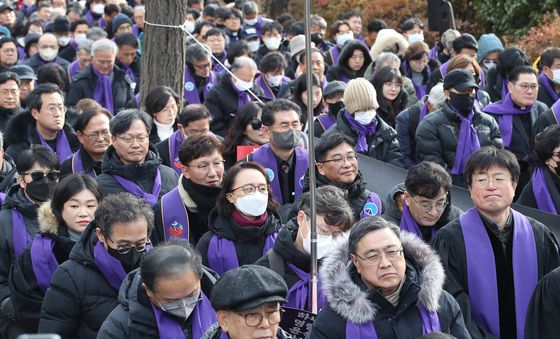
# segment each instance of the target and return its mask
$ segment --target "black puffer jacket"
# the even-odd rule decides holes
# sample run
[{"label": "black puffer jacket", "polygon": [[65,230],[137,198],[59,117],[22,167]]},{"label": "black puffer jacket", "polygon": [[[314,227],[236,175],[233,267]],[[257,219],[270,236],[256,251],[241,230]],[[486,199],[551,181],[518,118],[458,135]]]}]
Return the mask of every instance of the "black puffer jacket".
[{"label": "black puffer jacket", "polygon": [[[369,51],[365,45],[358,40],[349,40],[344,46],[339,57],[337,65],[329,67],[326,77],[329,82],[336,80],[347,82],[349,80],[364,76],[365,71],[371,65],[372,61]],[[348,63],[355,50],[359,50],[363,52],[364,58],[364,65],[357,71],[350,70]]]},{"label": "black puffer jacket", "polygon": [[111,286],[95,263],[93,252],[98,239],[94,231],[97,225],[93,221],[86,229],[79,240],[70,252],[69,259],[58,267],[51,280],[51,285],[45,295],[41,310],[41,317],[38,333],[58,333],[63,339],[84,338],[95,338],[103,322],[109,314],[118,304],[117,297],[119,292]]},{"label": "black puffer jacket", "polygon": [[0,108],[0,131],[5,134],[5,129],[8,122],[10,118],[14,116],[23,111],[21,107],[17,107],[14,109],[8,109]]},{"label": "black puffer jacket", "polygon": [[[455,159],[458,138],[461,124],[460,119],[446,101],[442,108],[427,115],[418,126],[416,134],[416,140],[418,157],[418,161],[431,161],[442,166],[449,172],[453,167]],[[476,111],[472,120],[472,124],[477,132],[479,142],[481,147],[491,145],[502,149],[502,140],[498,124],[492,117],[485,113]],[[462,175],[452,175],[453,183],[455,185],[466,187],[466,182]]]},{"label": "black puffer jacket", "polygon": [[[96,162],[85,150],[81,144],[80,146],[80,155],[82,162],[83,170],[84,168],[84,173],[89,173],[92,169],[96,175],[101,174],[101,166],[102,162]],[[74,158],[70,157],[62,163],[60,171],[62,176],[71,175],[69,174],[74,174],[73,165],[73,159]]]},{"label": "black puffer jacket", "polygon": [[[537,100],[543,103],[549,107],[550,109],[555,102],[554,98],[553,98],[547,90],[540,78],[538,79],[539,87],[537,99]],[[552,88],[554,88],[555,84],[547,78],[544,80],[547,81]]]},{"label": "black puffer jacket", "polygon": [[[364,153],[370,157],[399,167],[403,167],[403,157],[399,147],[396,131],[386,123],[382,119],[379,115],[376,115],[377,123],[376,133],[372,136],[367,136],[368,151]],[[323,135],[328,135],[332,133],[341,133],[347,135],[357,143],[358,138],[358,134],[352,126],[348,122],[344,116],[344,110],[341,110],[338,114],[337,119],[337,123],[329,128]]]},{"label": "black puffer jacket", "polygon": [[115,194],[126,191],[116,180],[112,175],[118,175],[126,179],[134,182],[145,192],[151,193],[152,191],[157,168],[161,175],[161,190],[158,199],[178,185],[178,177],[175,171],[168,167],[161,164],[161,160],[154,145],[150,145],[148,153],[143,164],[123,164],[119,158],[113,146],[110,146],[105,153],[104,159],[102,163],[102,174],[97,177],[97,181],[104,195]]},{"label": "black puffer jacket", "polygon": [[535,136],[539,134],[541,132],[547,127],[559,123],[556,118],[555,114],[554,113],[551,109],[549,109],[538,116],[534,124],[534,134]]},{"label": "black puffer jacket", "polygon": [[4,154],[2,168],[0,171],[0,192],[7,193],[11,186],[16,183],[17,170],[14,162],[12,158],[8,154]]}]

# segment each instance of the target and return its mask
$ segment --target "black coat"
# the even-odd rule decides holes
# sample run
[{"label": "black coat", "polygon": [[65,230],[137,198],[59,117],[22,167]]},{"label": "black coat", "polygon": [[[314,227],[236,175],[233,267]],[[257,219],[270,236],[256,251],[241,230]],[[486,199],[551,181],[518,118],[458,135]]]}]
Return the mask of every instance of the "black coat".
[{"label": "black coat", "polygon": [[[445,290],[455,297],[461,308],[467,329],[473,338],[495,338],[490,334],[477,325],[471,315],[471,304],[469,298],[468,279],[464,238],[459,219],[456,219],[438,231],[432,241],[432,246],[438,251],[447,276]],[[539,222],[529,218],[534,233],[538,262],[538,280],[560,265],[560,257],[558,253],[558,242],[551,231]],[[501,293],[498,293],[499,304],[511,303],[510,293],[514,293],[513,288],[513,279],[505,278],[511,275],[511,270],[504,269],[504,267],[511,267],[512,234],[507,246],[509,263],[501,263],[504,259],[502,244],[485,225],[494,251],[496,263],[496,276]],[[508,313],[510,319],[505,319],[500,322],[500,333],[509,333],[513,327],[513,333],[515,333],[515,311],[507,307],[500,307],[501,312]]]},{"label": "black coat", "polygon": [[[36,121],[31,115],[30,111],[25,111],[9,119],[4,136],[4,148],[9,156],[16,160],[19,153],[27,149],[34,144],[42,145],[35,129]],[[80,145],[75,132],[71,126],[66,122],[63,128],[72,151],[73,152],[77,151]]]},{"label": "black coat", "polygon": [[486,83],[485,90],[489,95],[492,102],[496,102],[502,100],[502,85],[504,81],[507,81],[507,79],[504,79],[502,75],[499,74],[496,67],[490,69],[486,74]]},{"label": "black coat", "polygon": [[397,137],[402,155],[403,154],[404,168],[408,169],[419,162],[417,156],[415,135],[419,123],[418,121],[422,107],[422,103],[419,103],[407,108],[397,115],[395,120],[396,122],[396,127]]},{"label": "black coat", "polygon": [[68,67],[69,63],[68,61],[58,56],[57,55],[56,59],[50,62],[46,62],[41,59],[39,53],[36,53],[28,59],[23,62],[23,64],[28,66],[32,68],[37,75],[38,71],[38,70],[42,65],[47,64],[53,62],[59,65],[67,72]]},{"label": "black coat", "polygon": [[97,177],[97,182],[101,189],[104,196],[111,194],[115,194],[126,191],[117,181],[112,175],[118,175],[128,180],[135,182],[145,192],[151,193],[153,188],[154,181],[156,173],[156,169],[159,169],[161,176],[161,190],[158,199],[163,195],[177,186],[178,177],[175,171],[168,167],[161,164],[161,160],[154,146],[150,144],[150,148],[143,164],[131,164],[125,165],[119,158],[113,146],[109,147],[106,152],[102,164],[102,174]]},{"label": "black coat", "polygon": [[[101,174],[101,166],[102,162],[96,162],[85,150],[81,144],[80,147],[80,154],[83,167],[86,174],[92,170],[98,175]],[[71,175],[69,174],[74,174],[73,169],[73,164],[72,157],[70,157],[61,164],[60,172],[62,176]]]},{"label": "black coat", "polygon": [[81,238],[72,249],[68,260],[59,266],[52,277],[51,284],[45,295],[41,310],[41,317],[38,333],[58,333],[63,339],[80,338],[95,338],[103,322],[109,314],[118,304],[117,297],[119,292],[111,286],[102,273],[97,267],[94,260],[93,252],[98,239],[93,230],[97,227],[93,221],[86,229]]},{"label": "black coat", "polygon": [[[238,108],[238,96],[231,82],[231,76],[227,75],[222,77],[218,83],[209,91],[205,99],[204,104],[208,109],[212,116],[211,131],[214,133],[224,137],[228,130],[231,122],[237,113]],[[261,88],[257,85],[253,84],[251,91],[258,96],[262,96],[263,93]],[[252,95],[248,94],[253,102],[255,100]]]},{"label": "black coat", "polygon": [[[443,166],[449,173],[453,167],[456,155],[457,142],[459,138],[459,134],[461,122],[459,118],[446,102],[442,108],[427,115],[418,126],[415,139],[417,144],[416,148],[418,155],[418,161],[431,161]],[[479,142],[481,147],[492,145],[502,149],[502,140],[498,124],[492,117],[485,113],[476,111],[472,120],[472,124],[477,132]],[[464,187],[466,187],[466,182],[462,175],[452,175],[453,184]]]},{"label": "black coat", "polygon": [[548,110],[540,114],[539,115],[535,121],[534,126],[534,136],[538,135],[541,132],[547,127],[559,123],[557,120],[555,115],[552,109],[548,109]]},{"label": "black coat", "polygon": [[2,168],[0,171],[0,192],[7,193],[11,186],[16,183],[17,170],[14,162],[12,158],[8,155],[4,153]]},{"label": "black coat", "polygon": [[554,339],[558,337],[558,327],[560,323],[560,312],[557,311],[560,309],[560,268],[557,268],[542,278],[536,287],[529,305],[528,306],[525,325],[525,338]]},{"label": "black coat", "polygon": [[0,131],[5,134],[5,129],[9,119],[21,112],[23,111],[21,107],[17,107],[14,109],[8,109],[0,108]]},{"label": "black coat", "polygon": [[[548,107],[550,108],[555,102],[554,98],[551,96],[543,84],[540,78],[538,79],[539,87],[537,99],[537,100],[543,103]],[[547,78],[547,80],[550,85],[553,89],[555,88],[555,84]]]},{"label": "black coat", "polygon": [[[349,40],[344,46],[339,57],[338,62],[336,65],[329,67],[326,76],[328,81],[331,82],[335,80],[341,81],[346,80],[346,81],[360,77],[363,77],[366,70],[370,65],[372,61],[369,51],[365,45],[358,40]],[[360,70],[356,71],[351,70],[348,65],[349,60],[352,56],[355,50],[362,50],[364,57],[364,63]]]},{"label": "black coat", "polygon": [[[560,213],[560,180],[545,166],[543,171],[545,182],[547,187],[556,210]],[[516,202],[516,203],[539,210],[533,188],[533,180],[531,179],[527,184],[520,195]]]},{"label": "black coat", "polygon": [[[370,157],[399,167],[403,167],[403,157],[399,147],[396,131],[386,123],[383,120],[379,115],[376,115],[377,122],[376,133],[372,136],[367,136],[368,151],[364,153]],[[344,112],[342,109],[338,114],[336,124],[330,127],[322,136],[334,133],[341,133],[346,135],[356,142],[358,139],[358,133],[350,125],[344,116]]]},{"label": "black coat", "polygon": [[[137,106],[136,100],[130,85],[131,81],[122,70],[117,67],[113,67],[113,73],[112,90],[114,114],[117,114],[120,110],[128,108],[136,108]],[[97,78],[92,69],[93,65],[89,65],[86,69],[75,75],[69,88],[68,96],[66,102],[67,106],[75,106],[80,99],[88,98],[93,99],[93,95],[97,84]]]}]

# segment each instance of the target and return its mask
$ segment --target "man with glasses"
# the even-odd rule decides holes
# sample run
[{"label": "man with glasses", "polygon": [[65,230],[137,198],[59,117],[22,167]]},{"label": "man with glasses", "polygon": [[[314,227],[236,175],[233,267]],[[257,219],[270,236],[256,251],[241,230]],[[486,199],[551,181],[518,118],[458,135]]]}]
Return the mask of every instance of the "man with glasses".
[{"label": "man with glasses", "polygon": [[217,314],[218,323],[212,326],[202,338],[208,339],[231,338],[229,339],[263,338],[285,339],[291,337],[279,327],[282,314],[280,305],[286,303],[287,286],[283,279],[278,274],[267,268],[255,265],[245,265],[227,272],[216,282],[212,291],[210,301]]},{"label": "man with glasses", "polygon": [[212,136],[206,135],[190,136],[179,148],[178,155],[181,166],[181,175],[179,179],[178,186],[162,197],[159,203],[154,206],[156,228],[152,235],[153,244],[174,239],[187,239],[194,245],[208,229],[208,217],[211,210],[215,207],[221,188],[224,171],[224,160],[222,156],[222,147],[219,141]]},{"label": "man with glasses", "polygon": [[431,162],[424,161],[410,168],[405,179],[404,190],[400,190],[403,184],[398,184],[387,198],[385,205],[385,213],[381,216],[386,220],[401,226],[401,230],[413,233],[428,243],[437,230],[458,217],[463,211],[450,204],[451,177],[441,166]]},{"label": "man with glasses", "polygon": [[348,238],[337,242],[334,248],[323,260],[320,278],[329,304],[318,313],[308,338],[322,338],[342,339],[367,338],[418,338],[423,335],[434,332],[448,333],[454,338],[471,338],[465,327],[460,307],[450,294],[442,289],[445,279],[443,268],[435,251],[416,237],[400,230],[397,226],[379,217],[371,217],[358,222],[352,227]]},{"label": "man with glasses", "polygon": [[122,192],[128,192],[147,201],[152,206],[165,194],[177,186],[178,175],[169,167],[162,165],[156,148],[149,143],[149,134],[152,127],[152,118],[146,113],[138,109],[123,110],[111,120],[109,127],[113,140],[112,145],[106,150],[101,167],[102,174],[97,177],[97,181],[102,191],[105,196]]},{"label": "man with glasses", "polygon": [[[222,29],[216,28],[212,28],[207,31],[205,36],[203,42],[209,46],[212,54],[216,58],[223,64],[225,64],[227,59],[227,53],[225,49],[227,40],[225,34]],[[219,73],[223,71],[223,67],[217,63],[213,63],[212,71]]]},{"label": "man with glasses", "polygon": [[37,44],[38,49],[38,53],[34,54],[28,59],[22,64],[24,64],[32,68],[37,75],[40,66],[51,63],[55,63],[61,66],[65,70],[68,68],[69,62],[66,60],[58,56],[59,48],[58,39],[54,34],[50,33],[45,33],[39,37]]},{"label": "man with glasses", "polygon": [[529,66],[517,66],[509,73],[507,85],[509,92],[501,101],[486,106],[483,111],[492,115],[498,123],[503,141],[503,146],[510,151],[516,156],[521,170],[521,174],[516,193],[518,195],[529,180],[533,169],[533,149],[534,139],[536,135],[535,124],[537,118],[547,111],[548,107],[537,99],[539,85],[537,75],[534,69]]},{"label": "man with glasses", "polygon": [[80,146],[73,129],[66,121],[66,113],[67,109],[64,104],[63,94],[57,85],[48,83],[37,86],[31,93],[28,98],[28,110],[11,118],[6,126],[5,135],[6,153],[14,159],[24,150],[35,144],[42,145],[48,147],[55,152],[58,158],[61,163],[71,156],[73,152],[77,151]]},{"label": "man with glasses", "polygon": [[60,265],[53,274],[50,287],[44,297],[38,333],[56,333],[65,338],[95,338],[103,322],[118,304],[117,298],[120,287],[127,274],[140,266],[143,256],[150,248],[149,236],[154,222],[153,213],[150,207],[144,200],[127,193],[121,193],[103,198],[95,213],[95,220],[90,223],[70,253],[70,259]]},{"label": "man with glasses", "polygon": [[115,66],[115,59],[118,52],[118,47],[113,41],[106,39],[101,39],[94,42],[91,48],[92,62],[85,70],[80,72],[72,79],[67,98],[68,106],[75,106],[80,99],[89,98],[93,99],[105,108],[110,111],[113,115],[126,108],[135,108],[137,105],[131,86],[132,81],[123,70]]},{"label": "man with glasses", "polygon": [[184,93],[185,104],[199,104],[203,103],[211,88],[218,83],[216,75],[212,69],[212,64],[211,55],[209,51],[209,47],[204,47],[196,43],[189,45],[186,51],[187,63],[185,68]]},{"label": "man with glasses", "polygon": [[300,146],[300,138],[301,124],[300,119],[302,112],[298,105],[286,99],[277,99],[265,104],[262,110],[261,119],[265,135],[269,138],[270,142],[262,146],[248,157],[248,161],[253,161],[263,166],[269,177],[275,199],[280,205],[291,204],[301,196],[305,173],[308,167],[308,151]]},{"label": "man with glasses", "polygon": [[511,208],[515,190],[519,182],[520,169],[515,155],[508,151],[491,147],[483,147],[472,155],[465,167],[464,175],[467,181],[474,207],[438,231],[432,241],[432,245],[439,253],[446,272],[446,284],[444,288],[455,297],[461,307],[467,328],[473,338],[499,337],[504,338],[523,338],[526,311],[532,294],[539,280],[546,274],[560,265],[557,240],[549,229],[539,222],[527,217]]}]

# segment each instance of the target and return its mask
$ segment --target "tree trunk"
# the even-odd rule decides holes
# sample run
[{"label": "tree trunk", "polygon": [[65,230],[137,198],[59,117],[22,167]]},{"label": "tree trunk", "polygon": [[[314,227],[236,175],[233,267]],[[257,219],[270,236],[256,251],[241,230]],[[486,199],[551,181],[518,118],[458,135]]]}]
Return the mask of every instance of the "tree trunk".
[{"label": "tree trunk", "polygon": [[[141,81],[140,85],[141,101],[141,106],[144,105],[145,98],[151,89],[157,86],[168,86],[180,95],[180,103],[179,107],[182,107],[183,97],[183,92],[184,74],[186,59],[185,53],[186,45],[186,33],[182,30],[178,28],[158,27],[150,25],[146,23],[144,27],[144,34],[142,50]],[[173,25],[177,26],[183,24],[185,20],[184,0],[145,0],[146,15],[145,20],[150,23],[157,24]]]}]

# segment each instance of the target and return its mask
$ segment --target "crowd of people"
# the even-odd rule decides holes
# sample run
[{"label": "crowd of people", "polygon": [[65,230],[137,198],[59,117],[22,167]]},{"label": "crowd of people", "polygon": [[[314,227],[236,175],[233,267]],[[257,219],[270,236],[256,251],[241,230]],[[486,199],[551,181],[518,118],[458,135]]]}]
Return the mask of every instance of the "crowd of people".
[{"label": "crowd of people", "polygon": [[[558,216],[560,212],[560,48],[543,46],[539,60],[532,65],[522,49],[505,46],[493,32],[477,37],[450,28],[428,46],[423,20],[407,17],[399,27],[390,27],[380,18],[364,19],[359,11],[344,12],[332,23],[315,14],[311,16],[311,51],[305,48],[304,24],[285,13],[274,20],[264,17],[255,1],[186,0],[185,28],[188,32],[183,88],[179,91],[162,85],[140,92],[141,58],[151,47],[144,44],[145,10],[141,0],[24,0],[0,2],[0,338],[14,338],[23,333],[57,334],[62,338],[301,338],[556,338],[560,322],[560,257],[558,241],[549,227],[511,208],[513,202]],[[406,179],[381,197],[359,167],[363,156],[406,169]],[[312,312],[315,304],[319,312],[303,333],[292,333],[283,318],[284,308]],[[468,188],[474,206],[465,212],[453,204],[452,186]],[[319,271],[317,294],[311,292],[312,246],[316,245]],[[314,150],[309,147],[309,129],[316,139]],[[316,244],[310,235],[316,226]]]}]

